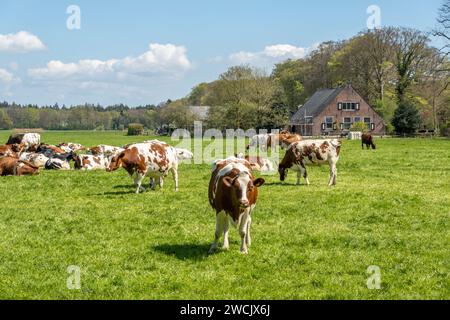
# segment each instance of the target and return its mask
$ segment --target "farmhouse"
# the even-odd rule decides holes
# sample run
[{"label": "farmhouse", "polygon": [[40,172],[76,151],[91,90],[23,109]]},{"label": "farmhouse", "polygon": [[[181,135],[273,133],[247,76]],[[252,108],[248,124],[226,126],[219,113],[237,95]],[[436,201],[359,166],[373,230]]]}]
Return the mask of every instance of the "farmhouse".
[{"label": "farmhouse", "polygon": [[291,131],[306,136],[336,135],[348,132],[351,126],[357,122],[364,122],[367,126],[368,130],[373,134],[385,134],[385,124],[383,120],[367,102],[355,91],[351,85],[347,85],[332,89],[325,89],[317,91],[292,117],[290,123],[290,127]]}]

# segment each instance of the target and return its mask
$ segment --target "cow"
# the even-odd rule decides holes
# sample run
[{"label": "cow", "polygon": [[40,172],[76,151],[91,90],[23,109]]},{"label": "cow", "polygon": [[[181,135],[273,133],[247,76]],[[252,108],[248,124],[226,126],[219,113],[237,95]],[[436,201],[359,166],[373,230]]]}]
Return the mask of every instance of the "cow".
[{"label": "cow", "polygon": [[274,166],[272,162],[268,159],[258,156],[251,156],[240,153],[240,154],[236,155],[237,158],[244,159],[250,163],[252,170],[256,171],[265,172],[273,172],[274,170]]},{"label": "cow", "polygon": [[178,160],[188,160],[192,159],[194,155],[193,154],[192,152],[186,149],[180,148],[175,148],[177,154]]},{"label": "cow", "polygon": [[73,143],[69,142],[70,143],[62,143],[55,146],[63,150],[67,153],[80,151],[82,150],[86,150],[86,148],[82,145],[77,143]]},{"label": "cow", "polygon": [[109,165],[109,161],[108,157],[102,154],[98,155],[80,155],[74,156],[74,168],[78,170],[103,170],[107,169]]},{"label": "cow", "polygon": [[37,153],[41,153],[50,158],[52,158],[58,155],[70,154],[72,152],[67,152],[61,148],[56,146],[41,143],[38,147],[36,151]]},{"label": "cow", "polygon": [[278,139],[280,145],[282,149],[287,149],[292,143],[302,141],[302,137],[301,136],[297,134],[293,134],[285,131],[285,132],[280,133]]},{"label": "cow", "polygon": [[313,164],[319,165],[323,163],[328,163],[330,167],[330,173],[329,186],[336,185],[337,173],[336,164],[339,159],[341,145],[341,141],[335,139],[331,140],[310,140],[295,142],[289,147],[283,159],[280,163],[278,169],[280,176],[280,180],[284,181],[287,175],[287,171],[290,169],[297,172],[297,185],[300,185],[301,176],[305,177],[306,184],[309,185],[309,181],[306,168],[306,165]]},{"label": "cow", "polygon": [[134,183],[137,188],[135,193],[138,194],[141,190],[146,191],[142,186],[142,182],[147,175],[150,179],[150,186],[153,191],[155,188],[155,179],[158,178],[160,188],[163,188],[163,178],[167,176],[169,172],[172,172],[175,185],[175,191],[178,192],[178,159],[176,149],[161,141],[150,141],[152,142],[132,144],[118,155],[113,157],[107,170],[109,173],[123,167],[132,178],[135,174]]},{"label": "cow", "polygon": [[264,152],[268,150],[268,148],[271,144],[271,136],[268,134],[259,134],[250,138],[250,141],[246,148],[248,150],[251,148],[259,147],[260,150]]},{"label": "cow", "polygon": [[36,151],[36,150],[40,144],[41,138],[40,134],[36,133],[24,133],[26,134],[21,133],[21,134],[11,134],[7,142],[8,145],[17,144],[23,144],[24,146],[24,151]]},{"label": "cow", "polygon": [[34,166],[40,168],[46,167],[45,166],[46,162],[50,159],[49,158],[42,154],[36,153],[23,153],[19,155],[19,160],[24,161],[26,161],[30,163]]},{"label": "cow", "polygon": [[50,158],[45,164],[45,169],[48,170],[69,170],[71,169],[69,161],[58,158]]},{"label": "cow", "polygon": [[39,169],[28,162],[20,160],[15,157],[2,157],[0,160],[0,176],[17,176],[30,175],[34,175],[39,173]]},{"label": "cow", "polygon": [[209,203],[216,212],[216,223],[215,238],[210,248],[209,253],[213,253],[217,248],[218,242],[222,232],[224,236],[223,249],[229,249],[228,232],[230,221],[233,225],[238,227],[241,238],[241,253],[248,254],[248,248],[251,244],[250,229],[252,220],[251,214],[256,204],[258,196],[258,187],[262,186],[265,182],[263,178],[254,179],[249,161],[234,157],[216,161],[213,165],[211,177],[209,185]]},{"label": "cow", "polygon": [[0,145],[0,157],[9,156],[14,157],[18,157],[18,153],[19,155],[24,149],[24,145],[20,144],[11,144],[9,145]]},{"label": "cow", "polygon": [[368,133],[364,133],[361,138],[362,142],[362,149],[364,149],[364,145],[366,145],[367,149],[370,149],[371,146],[375,151],[376,147],[376,146],[373,140],[373,136],[372,135]]},{"label": "cow", "polygon": [[93,155],[98,155],[113,156],[117,155],[126,149],[127,148],[122,148],[113,146],[105,145],[100,145],[93,147],[89,148],[90,153]]}]

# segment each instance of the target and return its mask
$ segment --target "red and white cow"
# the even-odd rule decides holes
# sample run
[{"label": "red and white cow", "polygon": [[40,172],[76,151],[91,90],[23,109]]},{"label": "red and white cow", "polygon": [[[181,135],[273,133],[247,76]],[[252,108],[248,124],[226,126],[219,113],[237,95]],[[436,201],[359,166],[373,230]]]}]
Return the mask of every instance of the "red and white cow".
[{"label": "red and white cow", "polygon": [[67,153],[79,151],[87,149],[82,145],[77,143],[73,143],[69,142],[70,143],[62,143],[56,146],[63,150]]},{"label": "red and white cow", "polygon": [[223,248],[228,250],[229,246],[228,234],[229,222],[238,227],[241,238],[241,253],[247,254],[251,243],[250,230],[252,218],[251,214],[256,204],[258,196],[258,187],[264,184],[265,180],[261,178],[255,179],[253,176],[250,164],[248,161],[234,157],[217,161],[213,164],[212,173],[209,185],[209,203],[216,212],[216,225],[215,238],[208,252],[213,253],[217,247],[222,232],[224,236]]},{"label": "red and white cow", "polygon": [[108,157],[111,156],[115,156],[119,154],[126,149],[124,148],[123,148],[107,145],[99,145],[88,149],[94,155],[103,155]]},{"label": "red and white cow", "polygon": [[24,151],[36,151],[36,150],[40,144],[41,138],[40,134],[36,133],[28,133],[22,134],[24,133],[20,134],[14,134],[9,137],[7,144],[23,144],[25,149]]},{"label": "red and white cow", "polygon": [[331,140],[307,140],[291,144],[279,166],[278,170],[280,175],[280,180],[284,181],[287,175],[287,171],[290,169],[297,172],[297,185],[300,184],[301,175],[305,178],[307,186],[309,185],[309,181],[306,168],[306,165],[319,165],[324,163],[328,163],[330,167],[330,173],[329,186],[336,185],[337,172],[336,163],[338,162],[341,148],[341,141],[335,139]]},{"label": "red and white cow", "polygon": [[19,160],[28,162],[34,166],[41,168],[45,167],[45,165],[49,159],[49,158],[44,155],[45,154],[35,153],[23,153],[19,155]]},{"label": "red and white cow", "polygon": [[134,179],[135,186],[137,186],[136,193],[139,193],[141,189],[145,191],[145,188],[142,187],[142,182],[146,176],[150,177],[150,185],[151,189],[155,190],[155,179],[159,179],[159,184],[162,189],[163,185],[163,178],[167,176],[169,172],[172,172],[175,184],[175,191],[178,191],[178,159],[176,149],[161,141],[153,141],[146,143],[131,144],[123,151],[118,155],[112,158],[111,162],[107,170],[109,172],[114,171],[121,167],[122,167],[128,172],[130,176],[136,175]]},{"label": "red and white cow", "polygon": [[0,176],[16,176],[31,175],[39,174],[39,170],[40,169],[25,161],[22,161],[15,157],[2,157],[0,160]]},{"label": "red and white cow", "polygon": [[0,157],[10,156],[11,157],[18,157],[18,153],[19,154],[24,150],[24,146],[19,144],[15,144],[7,145],[9,144],[5,145],[0,145]]},{"label": "red and white cow", "polygon": [[110,161],[108,157],[102,154],[98,155],[88,155],[82,154],[84,155],[78,155],[74,156],[74,168],[77,170],[88,170],[86,171],[95,170],[104,170],[108,168]]}]

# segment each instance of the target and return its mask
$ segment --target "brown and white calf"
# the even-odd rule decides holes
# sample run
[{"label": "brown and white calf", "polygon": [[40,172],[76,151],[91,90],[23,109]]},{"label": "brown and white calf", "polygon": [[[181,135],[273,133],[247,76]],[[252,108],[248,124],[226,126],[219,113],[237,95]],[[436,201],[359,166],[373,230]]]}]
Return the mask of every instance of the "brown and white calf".
[{"label": "brown and white calf", "polygon": [[130,145],[118,155],[112,158],[111,162],[107,170],[109,172],[114,171],[121,167],[125,169],[132,178],[135,174],[134,183],[137,188],[135,193],[139,193],[141,189],[145,191],[145,188],[142,187],[142,182],[146,176],[150,177],[150,185],[151,189],[155,190],[155,179],[159,179],[159,184],[162,189],[163,185],[163,178],[167,176],[169,172],[172,172],[175,184],[175,191],[178,191],[178,161],[176,149],[163,142],[159,141],[153,141],[151,142],[134,144]]},{"label": "brown and white calf", "polygon": [[251,156],[240,153],[240,154],[236,155],[237,158],[244,159],[250,163],[252,170],[256,171],[265,172],[273,172],[274,170],[274,166],[272,162],[268,159],[258,156]]},{"label": "brown and white calf", "polygon": [[364,133],[361,138],[362,142],[362,147],[364,150],[364,145],[366,145],[367,149],[370,149],[371,146],[375,151],[376,147],[376,146],[373,140],[373,136],[372,135],[368,133]]},{"label": "brown and white calf", "polygon": [[74,168],[77,170],[104,170],[108,168],[110,162],[108,157],[102,154],[98,155],[78,155],[74,156]]},{"label": "brown and white calf", "polygon": [[280,175],[280,180],[284,181],[287,175],[287,171],[290,169],[297,172],[297,185],[300,185],[301,175],[305,178],[307,186],[309,185],[309,181],[306,168],[306,165],[319,165],[324,163],[328,163],[330,167],[330,171],[329,186],[336,185],[337,173],[336,165],[339,159],[341,144],[340,140],[335,139],[331,140],[308,140],[299,142],[295,142],[290,146],[281,162],[280,162],[278,170]]},{"label": "brown and white calf", "polygon": [[17,176],[30,175],[34,175],[39,173],[39,168],[34,166],[28,162],[20,160],[15,157],[2,157],[0,160],[0,176]]},{"label": "brown and white calf", "polygon": [[228,231],[230,221],[233,225],[238,227],[241,238],[241,253],[248,254],[248,248],[251,244],[250,230],[252,219],[251,215],[257,201],[258,195],[258,188],[266,182],[261,178],[255,179],[252,174],[250,163],[243,159],[232,157],[227,159],[216,161],[213,166],[212,173],[209,185],[209,203],[216,212],[216,223],[215,238],[209,251],[211,254],[215,251],[222,233],[224,237],[223,249],[229,249]]}]

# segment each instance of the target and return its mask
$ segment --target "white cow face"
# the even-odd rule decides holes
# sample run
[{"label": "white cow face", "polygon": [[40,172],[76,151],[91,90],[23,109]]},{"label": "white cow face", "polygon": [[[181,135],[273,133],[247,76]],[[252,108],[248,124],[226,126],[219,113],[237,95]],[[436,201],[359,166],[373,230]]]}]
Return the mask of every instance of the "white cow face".
[{"label": "white cow face", "polygon": [[178,159],[181,160],[185,160],[192,159],[193,157],[193,153],[190,151],[186,149],[177,148],[176,150]]}]

